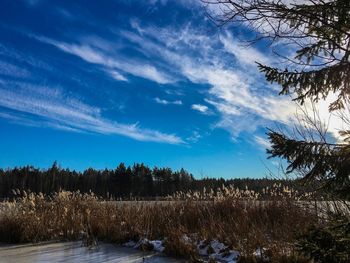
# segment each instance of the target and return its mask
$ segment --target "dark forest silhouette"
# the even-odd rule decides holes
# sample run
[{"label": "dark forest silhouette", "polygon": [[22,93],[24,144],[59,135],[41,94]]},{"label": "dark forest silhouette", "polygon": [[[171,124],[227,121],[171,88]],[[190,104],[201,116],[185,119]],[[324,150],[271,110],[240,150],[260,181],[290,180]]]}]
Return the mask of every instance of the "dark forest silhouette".
[{"label": "dark forest silhouette", "polygon": [[232,179],[226,180],[222,178],[211,178],[195,179],[193,175],[182,169],[175,171],[169,168],[150,168],[142,163],[129,166],[120,163],[116,169],[110,169],[98,170],[90,168],[82,172],[60,168],[55,162],[49,169],[39,169],[32,166],[18,167],[4,170],[0,168],[0,198],[14,197],[14,192],[23,191],[28,191],[36,193],[51,194],[60,190],[77,191],[84,193],[92,192],[104,198],[121,198],[125,199],[136,198],[164,197],[180,191],[186,192],[192,190],[200,191],[204,189],[217,189],[223,186],[233,185],[238,188],[243,189],[247,187],[252,190],[259,191],[268,186],[272,186],[275,183],[282,183],[285,185],[291,185],[292,181],[262,178],[258,179],[244,178],[246,179]]}]

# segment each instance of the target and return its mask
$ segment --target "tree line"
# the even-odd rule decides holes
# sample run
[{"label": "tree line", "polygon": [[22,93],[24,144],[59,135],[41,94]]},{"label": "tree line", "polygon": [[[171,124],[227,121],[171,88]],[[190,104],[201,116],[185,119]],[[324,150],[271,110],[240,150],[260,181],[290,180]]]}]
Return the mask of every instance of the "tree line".
[{"label": "tree line", "polygon": [[259,191],[268,186],[270,187],[275,183],[282,183],[285,185],[291,185],[292,181],[262,178],[260,179],[253,179],[249,178],[239,179],[207,178],[195,179],[193,175],[183,169],[174,172],[171,168],[150,168],[142,163],[128,166],[121,162],[115,169],[96,170],[91,167],[81,172],[73,170],[60,168],[55,161],[49,169],[41,169],[31,166],[17,167],[4,170],[0,168],[0,198],[10,198],[14,196],[14,191],[28,191],[36,193],[42,193],[47,195],[61,190],[72,191],[79,191],[83,193],[92,192],[104,198],[121,198],[126,199],[164,197],[180,191],[185,192],[190,191],[201,191],[205,188],[215,190],[223,186],[233,185],[244,190],[247,186],[250,190]]}]

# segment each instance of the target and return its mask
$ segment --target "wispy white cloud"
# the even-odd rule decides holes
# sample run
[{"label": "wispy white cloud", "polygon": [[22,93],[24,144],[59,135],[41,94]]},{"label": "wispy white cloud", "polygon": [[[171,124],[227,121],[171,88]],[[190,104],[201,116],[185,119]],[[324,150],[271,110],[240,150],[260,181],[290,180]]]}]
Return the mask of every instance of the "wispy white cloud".
[{"label": "wispy white cloud", "polygon": [[8,113],[2,113],[0,117],[16,121],[27,119],[23,124],[28,125],[45,125],[57,129],[105,134],[113,134],[122,135],[140,141],[147,141],[174,144],[179,144],[184,143],[182,139],[176,135],[163,133],[155,130],[141,128],[136,124],[122,124],[103,117],[100,108],[94,107],[66,95],[59,89],[54,89],[46,87],[35,86],[24,84],[17,84],[10,89],[2,84],[0,87],[0,106],[13,111],[12,114]]},{"label": "wispy white cloud", "polygon": [[220,119],[214,126],[214,127],[221,128],[226,130],[230,133],[232,141],[236,142],[238,137],[240,136],[242,132],[246,133],[247,134],[253,134],[256,132],[257,128],[265,125],[266,121],[262,118],[252,114],[247,114],[243,116],[231,116],[223,114],[222,115]]},{"label": "wispy white cloud", "polygon": [[[131,25],[134,31],[119,31],[113,33],[134,43],[133,47],[150,59],[146,61],[140,61],[133,58],[126,58],[113,51],[111,42],[97,37],[84,37],[71,43],[35,36],[40,41],[52,45],[65,52],[76,56],[89,63],[99,65],[118,81],[128,81],[128,74],[148,79],[161,84],[174,83],[180,79],[189,81],[196,84],[204,84],[210,86],[207,91],[205,101],[213,106],[211,111],[206,105],[194,104],[191,108],[205,114],[211,114],[215,109],[219,114],[220,118],[214,126],[228,131],[234,139],[243,132],[249,132],[253,133],[260,127],[268,126],[275,122],[282,123],[288,125],[293,125],[296,108],[295,104],[287,97],[278,96],[274,87],[264,83],[264,78],[258,71],[254,62],[256,61],[268,64],[273,63],[273,59],[252,46],[241,46],[233,35],[224,31],[217,36],[210,36],[207,31],[202,31],[189,24],[180,28],[168,27],[141,26],[136,20],[132,20]],[[155,102],[166,105],[171,104],[181,105],[183,101],[177,100],[171,101],[156,97]],[[170,93],[176,94],[175,88]]]},{"label": "wispy white cloud", "polygon": [[209,108],[207,106],[199,104],[193,104],[192,103],[191,108],[194,110],[198,111],[203,114],[209,114]]},{"label": "wispy white cloud", "polygon": [[181,100],[177,100],[171,101],[163,99],[161,99],[158,97],[157,96],[154,100],[159,104],[167,105],[171,104],[176,105],[181,105],[183,104]]},{"label": "wispy white cloud", "polygon": [[95,47],[93,44],[95,43],[82,43],[74,44],[55,40],[44,37],[38,36],[34,36],[37,40],[54,46],[65,52],[76,56],[84,60],[84,61],[102,66],[108,69],[111,73],[112,77],[115,77],[115,70],[120,70],[124,72],[135,76],[144,78],[162,84],[171,83],[175,81],[167,74],[161,71],[154,66],[147,63],[148,62],[129,59],[121,57],[115,54],[109,54],[105,52],[100,48],[103,46]]},{"label": "wispy white cloud", "polygon": [[[2,70],[9,73],[14,74],[12,73],[19,74],[23,77],[29,77],[29,72],[26,67],[36,69],[42,71],[52,71],[52,67],[37,57],[33,57],[30,53],[23,52],[16,49],[10,46],[4,45],[0,43],[0,54],[3,58],[2,62],[6,65],[1,66]],[[6,69],[7,65],[11,68]],[[11,61],[11,63],[8,62]]]},{"label": "wispy white cloud", "polygon": [[227,32],[220,37],[220,40],[224,47],[225,51],[226,51],[234,56],[242,66],[245,65],[250,65],[256,66],[256,62],[258,62],[264,64],[270,64],[273,62],[271,57],[265,55],[261,52],[255,48],[250,45],[244,45],[241,40],[241,42],[234,38],[231,33]]},{"label": "wispy white cloud", "polygon": [[[166,62],[172,70],[176,69],[183,77],[194,83],[210,85],[205,101],[214,106],[222,117],[214,126],[226,129],[234,139],[239,136],[241,132],[249,132],[253,133],[260,127],[270,126],[280,122],[290,127],[298,124],[295,116],[298,107],[290,98],[277,95],[276,86],[266,83],[255,62],[271,65],[277,62],[271,55],[263,53],[255,47],[241,44],[236,37],[227,31],[222,31],[217,37],[208,35],[207,31],[201,31],[199,27],[194,28],[190,23],[182,28],[142,26],[134,21],[132,25],[140,35],[130,32],[122,32],[123,36],[140,46],[147,55],[156,56]],[[344,127],[344,121],[329,114],[328,106],[332,99],[332,95],[324,101],[320,101],[317,106],[321,119],[328,124],[329,130],[333,137],[339,138],[338,131]],[[207,112],[205,108],[198,106],[197,110]]]},{"label": "wispy white cloud", "polygon": [[[127,81],[126,74],[142,77],[161,84],[174,83],[180,78],[199,84],[209,85],[209,89],[206,95],[206,101],[213,106],[222,118],[214,126],[228,130],[232,137],[236,137],[243,131],[249,131],[253,132],[261,125],[265,126],[272,122],[290,123],[295,113],[295,105],[289,99],[276,96],[274,90],[268,88],[262,84],[263,78],[256,68],[255,60],[265,63],[271,62],[270,58],[251,46],[247,47],[240,46],[230,33],[224,31],[219,37],[213,37],[202,31],[195,29],[189,24],[179,29],[171,27],[160,28],[149,26],[142,26],[133,19],[131,23],[136,32],[126,31],[119,31],[115,33],[134,43],[134,48],[142,52],[148,57],[152,58],[152,64],[148,62],[144,63],[128,58],[124,59],[110,48],[112,43],[97,37],[81,37],[82,42],[78,41],[71,43],[35,36],[40,41],[54,46],[65,52],[76,56],[90,63],[99,65],[106,69],[112,77],[119,81]],[[204,114],[213,114],[206,105],[202,105],[192,108]],[[238,116],[242,116],[246,119],[256,120],[248,123],[243,120],[237,125]],[[169,104],[171,101],[156,98],[156,103]],[[163,66],[161,71],[155,65],[155,60]],[[178,100],[171,104],[180,104]],[[231,61],[235,61],[234,66]]]},{"label": "wispy white cloud", "polygon": [[254,136],[255,143],[256,143],[261,147],[264,149],[269,149],[271,146],[270,142],[265,138],[257,135]]},{"label": "wispy white cloud", "polygon": [[8,62],[0,60],[0,75],[5,75],[11,77],[22,78],[30,76],[30,75],[29,71],[23,68]]},{"label": "wispy white cloud", "polygon": [[30,119],[26,113],[22,113],[13,111],[11,112],[0,112],[0,118],[8,120],[9,122],[17,124],[26,126],[42,128],[43,127],[49,127],[54,129],[72,132],[79,133],[87,133],[89,132],[85,131],[71,127],[64,125],[62,125],[50,120],[43,120],[43,119],[39,121]]},{"label": "wispy white cloud", "polygon": [[230,116],[237,116],[241,115],[241,112],[238,107],[232,106],[234,105],[229,105],[222,103],[217,102],[209,99],[205,99],[206,102],[214,106],[218,109],[218,111],[226,115]]},{"label": "wispy white cloud", "polygon": [[142,27],[137,25],[138,31],[143,33],[139,35],[131,32],[122,32],[123,36],[140,46],[145,53],[158,57],[168,63],[172,69],[176,69],[185,78],[194,83],[209,85],[206,101],[215,107],[222,117],[215,126],[228,130],[233,137],[237,137],[241,132],[246,131],[254,132],[258,127],[267,125],[272,122],[291,123],[295,113],[296,107],[287,97],[279,97],[274,89],[264,84],[263,76],[258,71],[254,61],[269,63],[274,61],[252,46],[244,47],[239,45],[232,35],[225,31],[219,37],[213,37],[204,32],[192,28],[190,24],[179,29],[173,28]]},{"label": "wispy white cloud", "polygon": [[194,143],[198,142],[203,136],[196,130],[193,131],[191,136],[187,138],[187,141]]},{"label": "wispy white cloud", "polygon": [[115,80],[122,81],[128,81],[126,77],[125,77],[117,71],[115,70],[110,70],[109,73]]},{"label": "wispy white cloud", "polygon": [[185,92],[181,90],[174,88],[176,89],[168,89],[164,90],[166,94],[171,95],[182,96],[186,95],[183,93]]}]

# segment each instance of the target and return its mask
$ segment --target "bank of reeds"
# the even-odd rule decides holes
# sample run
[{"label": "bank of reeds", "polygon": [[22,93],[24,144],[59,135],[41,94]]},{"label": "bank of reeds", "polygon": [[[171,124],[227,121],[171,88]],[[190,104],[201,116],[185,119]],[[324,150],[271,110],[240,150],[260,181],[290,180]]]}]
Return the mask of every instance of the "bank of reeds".
[{"label": "bank of reeds", "polygon": [[294,245],[296,236],[303,233],[311,225],[321,223],[313,210],[303,208],[296,201],[299,197],[289,189],[280,189],[276,186],[268,201],[259,201],[259,195],[247,189],[241,190],[232,187],[222,189],[214,194],[211,190],[200,193],[179,193],[172,198],[172,202],[151,203],[133,202],[124,203],[103,200],[92,194],[82,194],[78,192],[70,192],[62,191],[51,196],[45,196],[41,194],[23,193],[15,200],[1,203],[0,220],[0,242],[34,242],[50,240],[78,240],[88,235],[104,241],[121,243],[142,238],[165,240],[165,252],[171,255],[197,259],[195,242],[202,240],[218,240],[241,253],[242,262],[253,262],[257,260],[252,254],[259,248],[263,248],[270,262],[303,262],[296,252]]}]

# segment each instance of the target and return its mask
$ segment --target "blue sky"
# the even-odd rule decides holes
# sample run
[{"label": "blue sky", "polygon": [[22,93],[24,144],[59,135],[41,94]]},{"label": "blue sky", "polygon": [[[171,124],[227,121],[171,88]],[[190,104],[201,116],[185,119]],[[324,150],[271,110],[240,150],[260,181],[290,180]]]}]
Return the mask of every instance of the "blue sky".
[{"label": "blue sky", "polygon": [[265,148],[267,144],[264,128],[290,123],[295,110],[288,97],[279,97],[277,88],[266,83],[256,67],[255,61],[272,65],[277,63],[264,42],[254,46],[247,46],[241,41],[254,35],[247,27],[227,27],[219,28],[207,19],[204,8],[199,1],[161,1],[154,0],[136,1],[91,1],[5,0],[1,2],[0,17],[0,167],[4,168],[29,164],[41,167],[49,167],[56,159],[61,166],[81,170],[88,167],[101,168],[112,168],[121,162],[128,164],[143,162],[151,166],[168,166],[175,169],[183,167],[198,177],[261,177],[267,174],[266,166],[274,169],[275,161],[266,159]]}]

